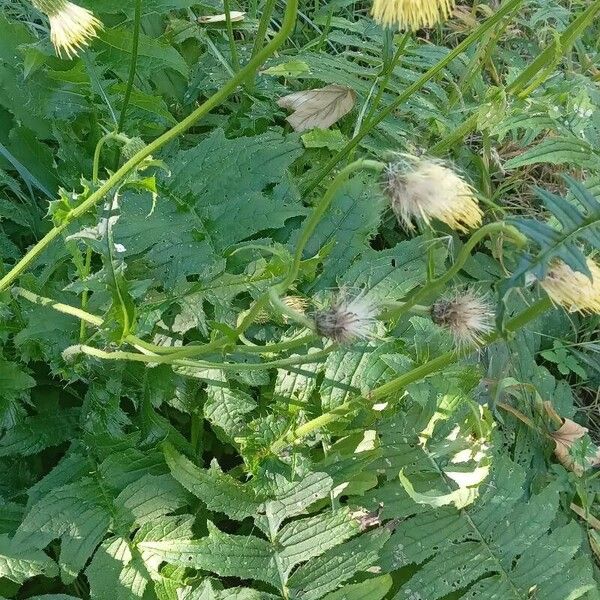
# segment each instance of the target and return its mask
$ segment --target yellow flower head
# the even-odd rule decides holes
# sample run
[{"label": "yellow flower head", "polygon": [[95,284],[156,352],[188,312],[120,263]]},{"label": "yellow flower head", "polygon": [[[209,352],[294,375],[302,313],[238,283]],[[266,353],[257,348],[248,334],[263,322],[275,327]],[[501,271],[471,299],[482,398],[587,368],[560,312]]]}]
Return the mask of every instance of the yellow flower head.
[{"label": "yellow flower head", "polygon": [[575,271],[562,261],[556,262],[550,269],[545,278],[540,281],[541,286],[555,303],[564,307],[570,312],[600,313],[600,266],[594,261],[588,258],[586,262],[591,273],[592,279],[583,273]]},{"label": "yellow flower head", "polygon": [[59,57],[65,56],[71,58],[77,55],[80,49],[88,44],[92,38],[96,37],[98,30],[102,29],[102,23],[88,10],[66,0],[32,0],[33,5],[39,10],[46,14],[50,22],[51,40]]},{"label": "yellow flower head", "polygon": [[438,23],[449,18],[455,5],[455,0],[374,0],[372,12],[374,20],[384,27],[395,28],[414,31],[426,27],[433,27]]},{"label": "yellow flower head", "polygon": [[385,190],[390,199],[392,209],[400,222],[409,229],[414,228],[413,221],[420,221],[429,224],[433,218],[445,223],[454,230],[465,232],[481,225],[483,215],[473,190],[465,181],[452,170],[438,162],[426,159],[413,159],[413,166],[394,164],[388,166]]}]

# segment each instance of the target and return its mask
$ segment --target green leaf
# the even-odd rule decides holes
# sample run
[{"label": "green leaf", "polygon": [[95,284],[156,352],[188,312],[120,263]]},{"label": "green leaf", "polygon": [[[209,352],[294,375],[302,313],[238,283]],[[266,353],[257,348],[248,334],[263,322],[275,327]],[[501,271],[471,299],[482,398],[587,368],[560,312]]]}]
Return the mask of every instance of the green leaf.
[{"label": "green leaf", "polygon": [[55,562],[43,552],[34,548],[24,547],[11,541],[8,536],[4,534],[0,536],[0,577],[4,577],[12,581],[20,584],[32,577],[43,575],[47,577],[52,577],[56,575],[58,570]]},{"label": "green leaf", "polygon": [[358,522],[352,518],[348,509],[340,509],[333,512],[321,514],[315,516],[294,521],[283,527],[278,534],[277,541],[284,546],[278,553],[278,558],[287,575],[293,566],[320,555],[358,533],[360,529]]},{"label": "green leaf", "polygon": [[442,494],[434,492],[430,492],[422,493],[416,492],[410,481],[401,470],[399,474],[399,478],[402,485],[410,497],[419,504],[426,504],[435,508],[453,504],[459,509],[472,503],[477,496],[477,489],[468,487],[462,487],[446,494]]},{"label": "green leaf", "polygon": [[277,473],[273,480],[265,490],[272,499],[265,503],[265,517],[268,523],[268,527],[274,537],[284,519],[301,514],[312,504],[328,495],[334,483],[328,474],[320,472],[310,473],[296,481],[290,481]]},{"label": "green leaf", "polygon": [[600,165],[600,157],[594,153],[593,149],[589,144],[582,140],[572,137],[564,138],[550,138],[543,141],[536,146],[509,160],[504,164],[504,168],[508,170],[530,165],[544,163],[548,163],[556,165],[565,164],[570,164],[592,168],[598,168]]},{"label": "green leaf", "polygon": [[188,498],[181,486],[169,475],[153,475],[147,474],[131,483],[115,498],[114,505],[121,513],[118,518],[122,523],[141,525],[147,522],[153,521],[162,516],[183,507],[187,502]]},{"label": "green leaf", "polygon": [[[149,74],[154,71],[167,68],[175,71],[186,77],[188,73],[188,66],[177,50],[170,45],[141,33],[139,40],[139,46],[137,64],[139,70]],[[133,34],[131,29],[122,27],[115,27],[99,33],[97,46],[101,49],[101,60],[111,66],[116,72],[125,71],[131,59],[132,39]]]},{"label": "green leaf", "polygon": [[210,571],[224,577],[237,577],[245,579],[256,579],[277,586],[280,580],[275,561],[275,551],[268,542],[251,535],[232,535],[221,532],[209,522],[209,536],[198,540],[182,541],[172,540],[153,542],[139,542],[138,547],[144,552],[151,552],[162,560],[178,566],[183,566]]},{"label": "green leaf", "polygon": [[203,408],[204,416],[218,431],[222,431],[226,438],[233,440],[244,431],[247,421],[246,415],[254,410],[257,405],[253,398],[247,393],[239,389],[232,388],[225,380],[222,384],[215,383],[207,386],[207,398]]},{"label": "green leaf", "polygon": [[360,583],[346,585],[338,590],[325,596],[323,600],[383,600],[388,592],[391,588],[393,583],[392,578],[388,575],[384,575],[379,577],[366,580]]},{"label": "green leaf", "polygon": [[280,77],[292,78],[300,75],[307,74],[310,72],[309,66],[303,61],[295,59],[273,66],[261,71],[261,75],[282,76]]},{"label": "green leaf", "polygon": [[524,254],[511,277],[502,282],[499,288],[502,297],[505,297],[509,290],[516,286],[525,284],[526,274],[531,273],[539,280],[544,278],[553,260],[558,259],[562,260],[574,270],[590,275],[580,243],[588,242],[592,247],[600,247],[600,202],[586,189],[585,185],[565,175],[570,194],[577,204],[540,188],[538,194],[549,212],[555,216],[560,226],[556,227],[538,220],[521,218],[510,220],[537,247],[539,251]]},{"label": "green leaf", "polygon": [[114,536],[103,542],[96,552],[93,559],[85,572],[89,583],[92,597],[98,600],[108,600],[112,598],[119,600],[130,600],[134,598],[142,598],[145,590],[149,583],[150,577],[140,557],[133,555],[128,540]]},{"label": "green leaf", "polygon": [[53,489],[38,502],[32,506],[15,534],[14,541],[21,545],[42,549],[50,542],[58,537],[62,540],[59,564],[67,579],[76,577],[103,538],[111,523],[111,509],[103,489],[96,480],[85,478],[78,482]]},{"label": "green leaf", "polygon": [[[323,270],[318,280],[318,290],[335,286],[338,277],[346,271],[354,261],[368,246],[368,241],[377,229],[384,206],[384,199],[382,194],[374,189],[372,177],[360,173],[344,185],[335,196],[330,207],[310,238],[303,257],[308,258],[318,254],[321,248],[331,242],[335,245],[324,261]],[[292,240],[292,244],[296,243],[297,234]]]},{"label": "green leaf", "polygon": [[247,484],[242,484],[214,467],[210,469],[200,469],[169,445],[164,445],[165,458],[173,477],[190,492],[202,500],[209,510],[223,513],[233,519],[240,520],[257,514],[262,504],[253,489]]},{"label": "green leaf", "polygon": [[222,130],[217,129],[206,139],[192,149],[181,151],[169,162],[172,167],[172,177],[159,184],[159,199],[153,212],[147,201],[130,192],[124,195],[121,207],[121,217],[114,227],[114,241],[125,248],[123,255],[128,261],[135,259],[146,274],[168,287],[186,277],[197,275],[206,283],[221,274],[225,267],[224,252],[230,246],[263,231],[281,228],[288,218],[304,214],[306,210],[282,188],[267,189],[270,185],[280,183],[288,166],[301,154],[297,138],[270,132],[251,138],[226,139]]},{"label": "green leaf", "polygon": [[38,415],[27,417],[6,432],[0,440],[0,456],[31,455],[50,447],[59,445],[71,439],[77,428],[77,420],[79,416],[79,409],[58,409],[53,413],[43,412]]},{"label": "green leaf", "polygon": [[377,561],[380,549],[389,537],[390,532],[386,530],[376,530],[360,536],[356,537],[342,545],[336,547],[317,558],[301,566],[293,573],[288,582],[291,600],[317,600],[338,587],[357,573],[365,571]]}]

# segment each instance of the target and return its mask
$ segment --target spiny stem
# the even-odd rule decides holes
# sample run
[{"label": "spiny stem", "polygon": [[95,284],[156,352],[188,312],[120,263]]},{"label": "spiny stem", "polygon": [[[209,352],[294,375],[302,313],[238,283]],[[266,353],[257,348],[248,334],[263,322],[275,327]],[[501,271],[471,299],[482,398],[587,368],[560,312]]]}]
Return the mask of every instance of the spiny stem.
[{"label": "spiny stem", "polygon": [[102,200],[107,193],[118,184],[146,158],[186,131],[198,121],[226,99],[236,90],[238,86],[255,73],[256,69],[280,47],[291,32],[295,23],[298,5],[298,0],[288,0],[285,13],[280,30],[267,45],[263,48],[237,73],[219,90],[188,116],[179,123],[139,151],[121,167],[80,205],[72,210],[62,222],[53,228],[29,250],[25,256],[0,280],[0,291],[4,290],[11,285],[64,230],[75,220],[87,212]]},{"label": "spiny stem", "polygon": [[136,73],[138,55],[141,24],[141,10],[142,0],[135,0],[134,23],[132,45],[132,53],[127,84],[117,129],[117,133],[123,130],[125,122],[127,111],[131,96]]},{"label": "spiny stem", "polygon": [[385,312],[384,317],[388,319],[396,319],[416,305],[426,299],[437,291],[445,286],[451,279],[457,275],[470,257],[473,250],[481,240],[488,236],[498,234],[504,234],[516,244],[523,247],[527,242],[527,238],[520,233],[516,228],[503,222],[497,222],[486,225],[475,231],[461,249],[457,256],[455,261],[451,267],[442,275],[432,280],[426,285],[416,290],[397,308],[390,309]]},{"label": "spiny stem", "polygon": [[[410,384],[421,380],[458,361],[464,354],[452,351],[444,354],[378,387],[361,397],[351,399],[333,410],[325,413],[313,419],[284,435],[271,445],[271,450],[275,455],[288,445],[292,444],[337,420],[347,418],[356,408],[377,402],[394,394],[398,394]],[[506,332],[515,332],[531,321],[538,317],[552,307],[552,303],[549,298],[545,297],[508,322],[506,326]],[[496,332],[487,337],[484,346],[489,345],[499,339],[500,334]]]},{"label": "spiny stem", "polygon": [[311,182],[304,192],[308,193],[315,189],[320,183],[335,167],[340,161],[347,157],[374,128],[442,71],[454,60],[480,39],[492,28],[506,16],[516,9],[525,0],[508,0],[500,7],[496,13],[484,22],[445,57],[404,90],[396,99],[365,124],[361,131],[329,161]]},{"label": "spiny stem", "polygon": [[[160,355],[167,355],[175,359],[192,357],[212,352],[223,347],[223,338],[219,339],[220,344],[211,343],[202,345],[192,345],[185,347],[169,347],[161,346],[147,342],[131,334],[125,337],[124,341],[132,346]],[[83,322],[99,328],[105,324],[103,319],[82,309],[47,298],[19,287],[13,287],[12,291],[13,295],[22,297],[32,303],[51,308],[58,312],[78,318]],[[307,345],[321,339],[313,333],[302,337],[268,345],[247,347],[248,346],[234,346],[231,351],[249,354],[270,354],[289,350]]]},{"label": "spiny stem", "polygon": [[288,367],[300,365],[317,363],[330,354],[335,348],[334,346],[300,357],[293,357],[259,363],[223,363],[204,361],[197,361],[176,358],[170,355],[151,355],[122,351],[106,351],[86,345],[80,344],[66,348],[63,353],[66,359],[81,353],[105,360],[120,360],[138,362],[149,364],[169,364],[175,367],[183,367],[201,369],[212,369],[232,371],[236,372]]}]

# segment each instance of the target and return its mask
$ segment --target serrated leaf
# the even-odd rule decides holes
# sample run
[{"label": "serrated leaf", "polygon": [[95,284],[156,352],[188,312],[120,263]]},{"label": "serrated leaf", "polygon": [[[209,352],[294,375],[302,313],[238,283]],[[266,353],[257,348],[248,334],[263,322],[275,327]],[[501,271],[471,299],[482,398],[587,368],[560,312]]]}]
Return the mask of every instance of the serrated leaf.
[{"label": "serrated leaf", "polygon": [[77,482],[53,489],[38,502],[32,506],[15,534],[14,540],[21,545],[27,545],[42,549],[53,539],[61,538],[62,542],[59,563],[67,578],[75,578],[104,536],[111,522],[111,510],[104,492],[96,480],[85,478]]},{"label": "serrated leaf", "polygon": [[59,445],[72,438],[77,426],[77,421],[79,414],[79,409],[61,409],[54,413],[44,413],[26,418],[7,431],[0,441],[0,456],[31,455],[50,447]]},{"label": "serrated leaf", "polygon": [[565,164],[584,165],[591,168],[600,166],[600,157],[595,154],[592,147],[584,141],[573,137],[574,138],[550,138],[543,141],[536,146],[516,157],[509,160],[503,165],[506,170],[542,163],[548,163],[556,165]]},{"label": "serrated leaf", "polygon": [[130,600],[134,598],[142,598],[145,590],[150,581],[150,577],[144,565],[139,556],[133,556],[128,540],[118,537],[114,537],[107,540],[99,547],[85,573],[90,585],[91,594],[94,599],[101,600]]},{"label": "serrated leaf", "polygon": [[180,485],[169,475],[155,475],[146,474],[139,479],[129,484],[114,500],[115,509],[119,510],[118,520],[130,526],[134,524],[139,525],[152,521],[185,505],[188,499],[187,495]]},{"label": "serrated leaf", "polygon": [[360,583],[346,585],[340,589],[325,596],[323,600],[383,600],[388,592],[391,588],[393,583],[392,578],[388,575],[384,575],[379,577],[368,579]]},{"label": "serrated leaf", "polygon": [[40,550],[33,548],[24,547],[11,541],[7,535],[0,535],[0,576],[17,583],[20,584],[32,577],[39,575],[44,575],[48,577],[52,577],[56,575],[58,570],[55,562],[50,559],[50,557]]},{"label": "serrated leaf", "polygon": [[248,484],[244,485],[216,468],[206,469],[200,469],[179,453],[171,445],[165,445],[164,450],[165,458],[173,477],[189,491],[202,500],[209,510],[223,513],[233,519],[240,520],[257,514],[262,503],[254,491]]},{"label": "serrated leaf", "polygon": [[266,541],[250,535],[232,535],[221,532],[213,525],[209,523],[209,535],[201,539],[188,541],[172,540],[153,542],[144,541],[139,543],[138,547],[144,552],[150,552],[160,559],[175,565],[207,570],[225,577],[238,577],[246,579],[257,579],[277,587],[280,580],[275,563],[275,552],[271,545]]},{"label": "serrated leaf", "polygon": [[370,532],[361,536],[356,537],[342,545],[336,547],[310,562],[301,566],[293,573],[288,582],[291,600],[317,600],[336,588],[359,572],[365,571],[377,561],[380,549],[389,537],[390,532],[384,529]]}]

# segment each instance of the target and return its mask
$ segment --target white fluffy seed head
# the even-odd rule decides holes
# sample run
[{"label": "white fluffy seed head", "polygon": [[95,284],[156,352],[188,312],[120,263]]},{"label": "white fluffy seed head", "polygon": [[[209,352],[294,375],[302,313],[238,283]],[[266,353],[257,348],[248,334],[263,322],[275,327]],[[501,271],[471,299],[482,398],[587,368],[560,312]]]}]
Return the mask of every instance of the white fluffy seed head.
[{"label": "white fluffy seed head", "polygon": [[73,58],[78,55],[79,51],[91,41],[103,27],[101,22],[96,18],[92,12],[66,0],[31,0],[35,7],[46,14],[50,22],[51,40],[59,57]]},{"label": "white fluffy seed head", "polygon": [[432,320],[437,324],[449,330],[458,348],[467,346],[480,345],[483,340],[483,336],[492,331],[494,312],[486,298],[472,291],[464,291],[444,299],[439,300],[433,304],[431,311]]},{"label": "white fluffy seed head", "polygon": [[453,229],[464,233],[481,225],[483,215],[473,190],[464,180],[451,169],[434,160],[410,157],[408,161],[387,165],[384,190],[389,198],[392,210],[401,224],[408,229],[414,229],[414,222],[428,224],[434,219],[444,222]]},{"label": "white fluffy seed head", "polygon": [[350,298],[345,291],[341,291],[328,309],[315,312],[314,318],[316,331],[321,335],[341,344],[348,344],[360,339],[368,339],[374,336],[378,311],[376,305],[366,299],[364,293]]}]

